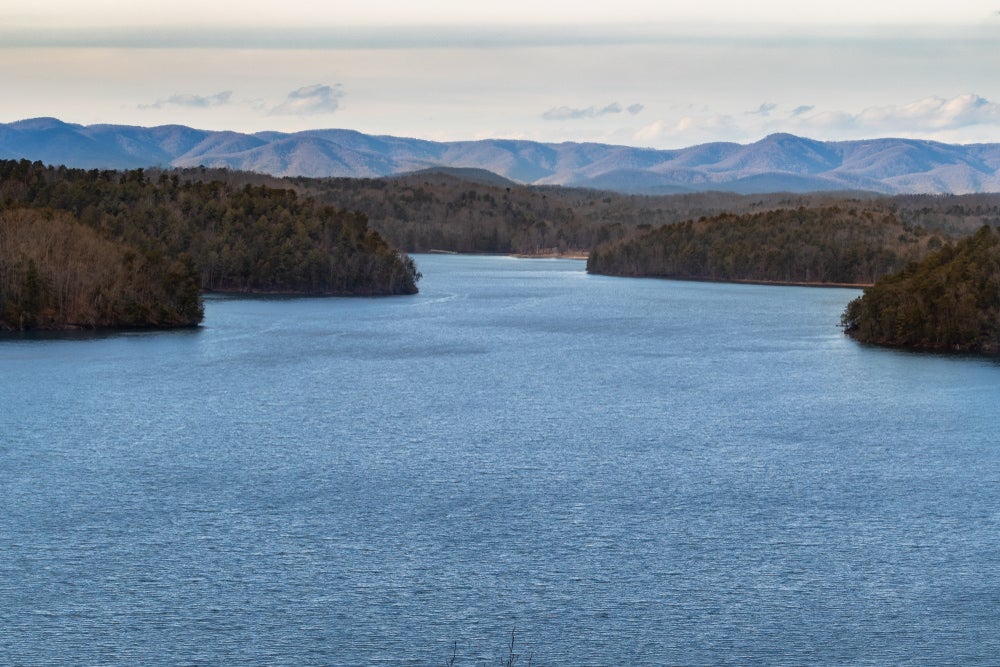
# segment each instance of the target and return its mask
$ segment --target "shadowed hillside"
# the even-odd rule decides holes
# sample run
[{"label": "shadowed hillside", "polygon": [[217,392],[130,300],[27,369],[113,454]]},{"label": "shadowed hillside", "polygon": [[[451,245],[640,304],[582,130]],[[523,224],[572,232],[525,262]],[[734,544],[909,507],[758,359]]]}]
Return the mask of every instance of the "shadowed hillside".
[{"label": "shadowed hillside", "polygon": [[862,342],[917,349],[988,353],[1000,353],[1000,235],[992,228],[985,226],[974,235],[944,247],[920,261],[908,264],[903,270],[884,277],[849,304],[842,317],[845,332]]},{"label": "shadowed hillside", "polygon": [[292,190],[247,183],[241,186],[221,181],[140,169],[121,172],[56,168],[26,161],[0,161],[0,206],[3,240],[0,268],[5,272],[0,289],[0,328],[59,328],[63,326],[168,326],[197,323],[201,317],[198,290],[335,295],[415,294],[418,275],[413,262],[369,228],[364,215],[319,203]]},{"label": "shadowed hillside", "polygon": [[464,252],[585,255],[598,244],[625,238],[658,226],[729,213],[739,215],[785,209],[837,207],[860,210],[873,206],[892,214],[910,228],[926,228],[948,237],[970,234],[983,224],[1000,224],[1000,195],[903,195],[892,197],[838,193],[741,195],[718,192],[662,196],[634,195],[575,188],[493,185],[481,174],[471,181],[435,171],[382,179],[291,179],[288,183],[330,204],[366,213],[372,225],[392,243],[414,253],[435,249]]}]

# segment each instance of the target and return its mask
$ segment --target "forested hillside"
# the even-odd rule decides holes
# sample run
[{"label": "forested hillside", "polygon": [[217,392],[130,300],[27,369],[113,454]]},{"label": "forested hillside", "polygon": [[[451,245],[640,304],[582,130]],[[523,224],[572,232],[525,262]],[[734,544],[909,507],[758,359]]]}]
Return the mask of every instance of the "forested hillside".
[{"label": "forested hillside", "polygon": [[609,275],[731,281],[754,281],[813,284],[868,284],[942,244],[941,238],[922,229],[906,227],[886,209],[825,207],[776,210],[739,216],[729,214],[663,226],[623,240],[598,246],[589,254],[588,272]]},{"label": "forested hillside", "polygon": [[[290,179],[283,181],[327,203],[367,214],[372,227],[382,233],[390,243],[412,253],[435,249],[462,252],[533,254],[586,254],[598,244],[621,239],[661,225],[729,213],[739,215],[785,209],[838,207],[848,209],[878,208],[894,215],[905,227],[926,229],[950,236],[970,235],[983,224],[1000,224],[1000,194],[952,195],[911,195],[892,197],[844,193],[738,195],[719,192],[660,196],[628,195],[584,189],[494,184],[487,173],[480,178],[468,173],[461,177],[448,173],[430,172],[384,179]],[[236,171],[231,178],[247,178]]]},{"label": "forested hillside", "polygon": [[[587,190],[490,184],[446,174],[430,173],[398,178],[374,179],[291,179],[293,183],[325,202],[365,212],[375,227],[393,243],[409,252],[426,252],[432,250],[474,253],[553,254],[584,254],[595,244],[625,235],[633,221],[633,211],[626,212],[625,219],[620,219],[614,203],[630,198]],[[643,210],[642,217],[659,214]]]},{"label": "forested hillside", "polygon": [[949,244],[920,261],[908,264],[902,271],[883,277],[848,305],[842,318],[846,333],[863,342],[920,349],[1000,353],[1000,234],[985,225],[976,234],[953,245]]},{"label": "forested hillside", "polygon": [[[415,293],[418,276],[413,262],[367,226],[366,216],[316,202],[289,189],[247,184],[241,187],[223,181],[181,177],[176,173],[157,172],[152,176],[141,169],[124,172],[55,168],[25,161],[0,161],[0,210],[5,211],[5,228],[16,218],[29,227],[48,217],[61,221],[47,234],[81,236],[72,242],[91,243],[92,237],[117,248],[101,245],[102,256],[142,257],[146,267],[137,273],[139,282],[115,282],[122,294],[132,288],[155,294],[164,287],[158,282],[171,271],[188,271],[199,289],[246,292],[273,292],[326,295],[374,295]],[[20,316],[19,296],[32,292],[16,287],[15,267],[42,269],[29,246],[30,232],[9,233],[1,261],[9,280],[2,296],[6,328],[61,325],[58,316],[38,318]],[[96,326],[164,325],[159,317],[109,316],[119,310],[113,309],[103,316],[63,323]],[[46,261],[46,282],[61,283],[69,267]],[[12,214],[23,209],[42,211],[43,215]],[[105,292],[110,286],[100,285],[94,287]]]},{"label": "forested hillside", "polygon": [[249,185],[295,190],[298,194],[341,209],[361,211],[368,219],[369,225],[392,245],[411,253],[438,250],[491,253],[586,255],[597,244],[643,232],[659,225],[727,214],[745,214],[781,209],[840,207],[849,209],[876,206],[892,213],[907,227],[922,228],[956,237],[970,234],[984,224],[1000,224],[1000,194],[881,196],[861,193],[765,194],[751,196],[717,192],[655,196],[622,194],[588,189],[518,185],[483,170],[433,170],[385,179],[313,178],[279,178],[253,173],[218,169],[194,168],[165,171],[148,170],[149,178],[156,180],[162,172],[183,180],[219,181],[238,189]]},{"label": "forested hillside", "polygon": [[[104,239],[137,253],[190,263],[199,290],[325,294],[386,294],[415,292],[418,275],[410,258],[396,250],[589,255],[593,249],[592,270],[635,275],[667,275],[713,279],[867,283],[934,248],[936,243],[969,235],[984,224],[1000,226],[1000,194],[949,196],[911,195],[892,197],[843,193],[742,195],[715,192],[664,196],[627,195],[584,189],[517,185],[486,172],[471,170],[435,170],[385,179],[285,179],[259,174],[198,167],[175,170],[89,171],[49,167],[25,161],[0,161],[0,208],[62,210]],[[23,256],[6,261],[28,266]]]},{"label": "forested hillside", "polygon": [[110,241],[77,221],[69,213],[35,209],[0,210],[0,330],[124,327],[174,327],[193,326],[202,321],[203,313],[196,273],[188,255],[170,259],[160,251],[141,250],[128,244]]}]

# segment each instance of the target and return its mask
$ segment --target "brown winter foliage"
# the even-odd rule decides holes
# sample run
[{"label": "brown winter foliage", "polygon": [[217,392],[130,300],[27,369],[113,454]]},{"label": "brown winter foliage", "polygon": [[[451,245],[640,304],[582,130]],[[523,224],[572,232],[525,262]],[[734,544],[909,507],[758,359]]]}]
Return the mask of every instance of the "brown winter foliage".
[{"label": "brown winter foliage", "polygon": [[[432,249],[465,252],[531,254],[587,254],[596,246],[642,233],[661,225],[731,214],[738,216],[780,210],[836,208],[862,210],[871,209],[894,216],[909,229],[925,229],[951,238],[971,234],[983,224],[1000,225],[1000,194],[880,196],[862,193],[767,194],[749,195],[715,192],[654,196],[625,194],[585,189],[498,183],[494,177],[432,172],[379,179],[287,179],[280,181],[326,203],[364,213],[373,227],[391,243],[409,252],[425,252]],[[230,177],[239,178],[238,172],[230,172]]]},{"label": "brown winter foliage", "polygon": [[79,223],[67,213],[48,210],[12,209],[0,211],[0,329],[40,329],[130,327],[181,327],[198,325],[203,314],[197,282],[188,258],[169,259],[157,251],[145,251],[103,238],[94,230]]},{"label": "brown winter foliage", "polygon": [[[365,215],[321,204],[290,189],[206,179],[190,173],[183,179],[176,173],[153,172],[154,178],[141,169],[125,172],[55,168],[24,161],[0,161],[0,206],[8,238],[7,253],[0,258],[0,272],[7,277],[0,292],[0,327],[9,329],[126,326],[173,326],[197,323],[202,318],[198,290],[335,295],[414,294],[419,276],[412,261],[368,227]],[[95,294],[75,294],[74,299],[92,302],[90,311],[70,306],[65,285],[76,279],[77,259],[87,247],[94,251]],[[197,308],[185,302],[176,314],[173,294],[180,283],[193,283]],[[30,240],[38,234],[50,245],[40,249]]]}]

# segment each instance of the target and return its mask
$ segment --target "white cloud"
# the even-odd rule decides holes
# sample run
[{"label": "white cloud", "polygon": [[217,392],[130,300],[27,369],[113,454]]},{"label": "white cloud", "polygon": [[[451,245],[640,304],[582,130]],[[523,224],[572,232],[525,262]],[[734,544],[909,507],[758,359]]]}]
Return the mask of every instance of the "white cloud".
[{"label": "white cloud", "polygon": [[907,104],[870,107],[856,113],[841,111],[824,111],[807,115],[812,109],[805,111],[794,110],[792,114],[793,128],[810,132],[849,132],[858,136],[869,136],[889,134],[915,136],[980,127],[1000,127],[1000,105],[975,94],[964,94],[949,99],[938,97],[928,97]]},{"label": "white cloud", "polygon": [[335,113],[339,108],[340,100],[346,95],[339,84],[333,86],[320,84],[303,87],[289,93],[285,101],[270,110],[269,115],[284,115],[303,116]]},{"label": "white cloud", "polygon": [[144,104],[138,105],[138,109],[162,109],[169,106],[175,106],[193,108],[207,108],[226,105],[231,103],[232,91],[224,91],[216,94],[207,96],[192,94],[175,94],[167,98],[161,99],[151,104]]},{"label": "white cloud", "polygon": [[634,138],[636,141],[644,143],[655,143],[663,137],[666,131],[666,123],[660,119],[643,127],[635,133]]},{"label": "white cloud", "polygon": [[660,147],[680,147],[715,141],[753,142],[773,132],[786,132],[821,140],[852,140],[891,136],[927,139],[959,143],[995,141],[1000,129],[1000,105],[976,94],[965,94],[949,98],[929,97],[908,103],[868,107],[860,110],[825,109],[812,105],[787,106],[771,103],[764,104],[754,110],[737,113],[726,113],[707,107],[690,107],[676,110],[677,116],[663,116],[632,133],[631,141],[639,144]]},{"label": "white cloud", "polygon": [[864,110],[858,115],[857,120],[860,125],[873,128],[893,128],[902,126],[915,130],[938,130],[953,129],[983,124],[1000,124],[1000,104],[993,103],[975,94],[966,94],[949,99],[934,97],[925,98],[903,106],[875,107]]},{"label": "white cloud", "polygon": [[746,115],[750,115],[769,116],[777,107],[777,105],[773,103],[762,103],[759,107],[753,110],[745,112]]},{"label": "white cloud", "polygon": [[[574,108],[563,106],[550,109],[544,112],[541,117],[547,120],[571,120],[596,118],[611,114],[619,114],[623,112],[622,106],[618,102],[614,102],[604,107],[600,108],[593,106],[585,108]],[[623,110],[634,116],[639,113],[644,109],[644,105],[636,103],[630,105]]]},{"label": "white cloud", "polygon": [[732,115],[709,112],[702,116],[686,115],[673,122],[658,120],[643,127],[635,133],[633,140],[648,145],[668,143],[679,146],[711,141],[728,140],[735,140],[742,137],[743,133]]}]

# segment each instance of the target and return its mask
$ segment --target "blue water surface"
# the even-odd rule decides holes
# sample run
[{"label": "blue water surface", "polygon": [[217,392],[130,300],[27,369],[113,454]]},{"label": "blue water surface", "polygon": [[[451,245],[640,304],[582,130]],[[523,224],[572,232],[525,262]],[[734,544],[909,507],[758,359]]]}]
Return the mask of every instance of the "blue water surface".
[{"label": "blue water surface", "polygon": [[1000,402],[1000,365],[991,360],[899,352],[857,345],[838,329],[839,314],[857,291],[588,277],[581,261],[418,255],[424,279],[418,296],[371,299],[209,298],[199,331],[4,339],[0,353],[0,664],[26,665],[444,665],[457,650],[456,665],[495,665],[515,629],[516,651],[535,665],[996,665],[1000,656],[1000,452],[995,426]]}]

